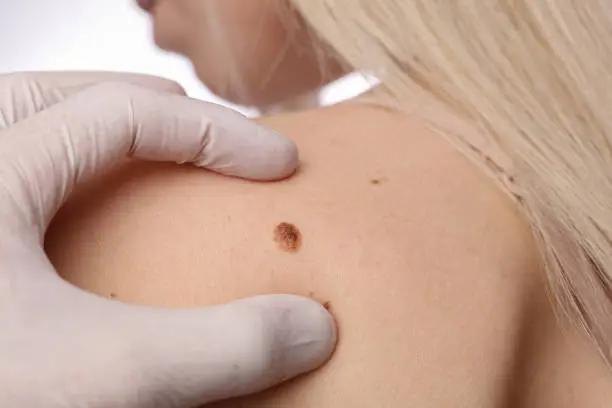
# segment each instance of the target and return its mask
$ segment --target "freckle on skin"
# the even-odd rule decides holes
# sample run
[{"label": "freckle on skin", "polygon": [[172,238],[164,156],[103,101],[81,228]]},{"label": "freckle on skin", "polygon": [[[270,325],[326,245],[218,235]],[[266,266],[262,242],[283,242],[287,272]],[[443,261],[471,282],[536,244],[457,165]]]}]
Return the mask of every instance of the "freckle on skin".
[{"label": "freckle on skin", "polygon": [[301,234],[299,230],[295,225],[286,222],[282,222],[275,227],[274,234],[274,239],[279,245],[281,249],[287,252],[295,253],[300,249],[301,245],[302,238]]},{"label": "freckle on skin", "polygon": [[374,185],[378,185],[383,184],[383,183],[388,181],[387,177],[386,177],[382,176],[384,177],[379,177],[371,179],[370,180],[370,184]]}]

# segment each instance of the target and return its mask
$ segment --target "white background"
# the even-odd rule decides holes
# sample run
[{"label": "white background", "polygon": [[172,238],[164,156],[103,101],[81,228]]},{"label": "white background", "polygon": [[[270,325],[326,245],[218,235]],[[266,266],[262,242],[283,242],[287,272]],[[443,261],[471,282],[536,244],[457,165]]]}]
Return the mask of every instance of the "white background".
[{"label": "white background", "polygon": [[[196,78],[189,62],[180,57],[157,50],[152,42],[148,18],[129,0],[0,0],[0,73],[29,70],[104,70],[137,72],[153,74],[174,79],[186,88],[191,96],[222,103],[208,91]],[[332,103],[360,92],[367,86],[363,79],[354,77],[328,89],[323,96],[324,104]]]}]

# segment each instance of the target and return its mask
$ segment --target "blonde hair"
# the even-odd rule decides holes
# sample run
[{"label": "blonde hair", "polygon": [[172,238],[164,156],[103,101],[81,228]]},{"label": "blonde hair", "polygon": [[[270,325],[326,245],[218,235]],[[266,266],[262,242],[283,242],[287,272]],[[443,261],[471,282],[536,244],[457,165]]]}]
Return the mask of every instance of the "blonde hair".
[{"label": "blonde hair", "polygon": [[541,246],[552,288],[560,303],[594,340],[608,363],[612,363],[612,116],[608,109],[612,108],[612,12],[604,0],[303,0],[293,0],[292,4],[320,37],[351,68],[371,73],[379,79],[384,90],[400,103],[417,89],[426,89],[467,119],[474,122],[496,139],[513,161],[522,202]]}]

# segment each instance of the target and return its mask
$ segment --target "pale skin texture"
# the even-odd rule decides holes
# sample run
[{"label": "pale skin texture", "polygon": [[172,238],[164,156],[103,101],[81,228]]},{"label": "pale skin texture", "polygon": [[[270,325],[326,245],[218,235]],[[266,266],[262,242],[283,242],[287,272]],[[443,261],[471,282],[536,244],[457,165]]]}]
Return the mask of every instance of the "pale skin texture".
[{"label": "pale skin texture", "polygon": [[[330,303],[339,325],[339,346],[328,366],[312,375],[268,393],[220,406],[363,407],[445,406],[484,407],[520,406],[525,407],[597,407],[611,399],[610,381],[595,353],[575,337],[564,338],[549,307],[529,231],[513,203],[485,176],[440,137],[427,131],[419,122],[370,108],[347,106],[314,112],[267,119],[262,122],[292,137],[300,149],[303,164],[297,176],[276,184],[251,183],[173,166],[135,164],[85,191],[86,196],[75,197],[56,219],[48,235],[47,249],[55,266],[66,279],[97,294],[139,304],[184,307],[213,304],[260,293],[296,293]],[[280,220],[290,220],[302,230],[303,243],[299,253],[284,253],[274,240],[273,228]]]},{"label": "pale skin texture", "polygon": [[[341,106],[261,119],[262,123],[292,138],[299,148],[302,164],[296,176],[277,183],[253,183],[171,165],[130,164],[107,178],[84,187],[57,216],[47,237],[47,252],[64,278],[101,296],[147,305],[186,307],[214,304],[259,293],[295,293],[327,302],[339,325],[339,342],[335,355],[322,370],[263,394],[216,405],[222,407],[471,407],[597,408],[612,402],[612,379],[592,347],[572,328],[558,322],[546,293],[544,277],[529,227],[516,204],[488,177],[419,119],[351,103]],[[239,93],[226,87],[229,81],[207,53],[216,45],[205,23],[206,5],[214,4],[222,9],[220,25],[232,28],[231,35],[245,42],[252,31],[247,24],[230,24],[232,18],[268,15],[270,1],[248,2],[252,7],[236,8],[236,1],[162,0],[153,11],[157,43],[191,57],[200,79],[227,98]],[[263,105],[287,100],[325,80],[310,70],[307,81],[261,90],[256,99]],[[274,238],[274,228],[283,221],[299,227],[303,241],[298,252],[283,252]],[[270,54],[258,50],[240,69],[253,89],[270,63]],[[288,55],[277,75],[278,80],[300,77],[292,72],[295,54]],[[261,43],[273,46],[279,25],[271,21]]]}]

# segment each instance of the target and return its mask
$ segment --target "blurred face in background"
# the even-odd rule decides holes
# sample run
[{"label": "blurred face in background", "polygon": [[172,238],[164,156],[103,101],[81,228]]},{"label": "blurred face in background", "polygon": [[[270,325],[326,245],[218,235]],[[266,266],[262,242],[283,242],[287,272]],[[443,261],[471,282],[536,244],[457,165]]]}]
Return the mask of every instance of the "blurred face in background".
[{"label": "blurred face in background", "polygon": [[323,57],[320,46],[299,16],[291,7],[288,0],[138,0],[139,4],[150,13],[153,21],[155,43],[161,48],[182,54],[191,60],[198,76],[213,93],[234,103],[261,108],[282,103],[314,90],[343,74],[340,66],[328,58]]}]

